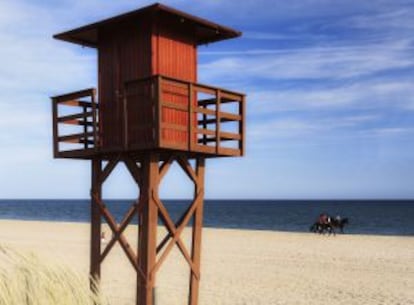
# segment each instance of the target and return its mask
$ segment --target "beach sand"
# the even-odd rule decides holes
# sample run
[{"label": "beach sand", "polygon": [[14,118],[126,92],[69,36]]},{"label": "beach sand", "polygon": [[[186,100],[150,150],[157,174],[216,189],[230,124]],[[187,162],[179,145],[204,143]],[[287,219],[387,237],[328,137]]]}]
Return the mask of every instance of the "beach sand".
[{"label": "beach sand", "polygon": [[[205,228],[203,234],[202,271],[200,297],[200,305],[268,305],[287,304],[310,305],[314,304],[347,305],[363,304],[368,305],[407,305],[414,304],[414,237],[350,235],[322,236],[305,233],[293,233],[261,231],[213,229]],[[76,223],[12,221],[2,220],[0,224],[0,243],[21,250],[34,252],[39,256],[52,262],[60,262],[87,276],[89,265],[89,225]],[[102,282],[103,290],[113,305],[133,305],[135,293],[134,285],[136,277],[132,267],[121,249],[117,246],[104,263],[102,270]],[[158,305],[185,305],[189,270],[178,251],[174,250],[161,269],[157,279],[157,293]],[[137,226],[132,226],[127,229],[126,235],[131,244],[136,246]],[[189,242],[189,230],[184,232],[184,239]],[[105,230],[108,236],[110,232],[106,226]]]}]

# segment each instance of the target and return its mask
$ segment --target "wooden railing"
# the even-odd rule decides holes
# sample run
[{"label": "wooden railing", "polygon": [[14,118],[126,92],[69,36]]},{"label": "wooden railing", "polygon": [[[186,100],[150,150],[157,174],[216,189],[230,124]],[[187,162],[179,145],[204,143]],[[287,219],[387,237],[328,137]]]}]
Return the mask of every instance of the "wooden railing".
[{"label": "wooden railing", "polygon": [[188,150],[196,152],[200,152],[217,155],[223,155],[236,156],[244,154],[245,104],[245,97],[243,94],[216,87],[185,81],[163,76],[157,76],[158,84],[161,97],[159,103],[161,108],[166,107],[172,107],[171,103],[162,99],[163,93],[167,90],[171,92],[171,87],[176,86],[186,90],[187,103],[184,106],[189,114],[188,119]]},{"label": "wooden railing", "polygon": [[[240,156],[244,154],[245,122],[245,98],[243,94],[215,87],[164,76],[158,75],[149,78],[136,80],[126,83],[125,88],[126,104],[139,103],[139,99],[128,101],[128,97],[133,95],[133,92],[147,92],[147,95],[141,95],[142,102],[151,104],[153,108],[151,121],[153,125],[155,147],[166,148],[224,156]],[[143,88],[151,88],[150,93]]]},{"label": "wooden railing", "polygon": [[105,155],[115,152],[124,151],[139,152],[145,150],[157,149],[163,150],[167,149],[213,156],[243,156],[245,149],[245,95],[219,88],[164,76],[157,75],[149,78],[130,81],[125,83],[123,94],[119,94],[119,100],[110,107],[98,107],[98,103],[95,98],[95,89],[90,89],[58,96],[52,98],[53,110],[53,121],[54,155],[58,158],[91,158],[97,153]]},{"label": "wooden railing", "polygon": [[77,152],[83,154],[89,151],[93,151],[95,147],[99,147],[98,116],[98,104],[95,99],[96,93],[95,89],[84,90],[54,97],[52,99],[53,121],[53,131],[54,157],[65,157],[65,153],[69,152],[71,156]]}]

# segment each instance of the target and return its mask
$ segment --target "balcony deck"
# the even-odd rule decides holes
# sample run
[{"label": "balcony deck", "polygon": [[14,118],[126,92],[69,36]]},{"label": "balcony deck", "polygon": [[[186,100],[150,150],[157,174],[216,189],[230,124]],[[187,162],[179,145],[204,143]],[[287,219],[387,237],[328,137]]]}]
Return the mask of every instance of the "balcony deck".
[{"label": "balcony deck", "polygon": [[[115,116],[114,109],[107,109],[96,100],[96,89],[89,89],[58,96],[52,97],[53,115],[53,131],[54,153],[55,158],[91,159],[97,157],[108,158],[115,153],[125,152],[137,154],[143,153],[149,150],[164,153],[175,151],[184,153],[191,157],[202,155],[206,157],[216,157],[243,156],[245,148],[245,98],[243,94],[211,86],[184,81],[164,76],[158,75],[153,77],[127,82],[124,87],[124,91],[119,100],[121,115]],[[112,124],[120,124],[122,133],[114,135],[110,133]],[[121,145],[111,145],[111,137],[122,138]]]}]

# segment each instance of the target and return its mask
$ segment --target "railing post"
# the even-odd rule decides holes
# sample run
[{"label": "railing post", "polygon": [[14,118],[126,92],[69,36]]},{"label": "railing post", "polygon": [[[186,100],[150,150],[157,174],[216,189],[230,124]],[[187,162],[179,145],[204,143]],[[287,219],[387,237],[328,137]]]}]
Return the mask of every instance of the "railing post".
[{"label": "railing post", "polygon": [[155,124],[156,127],[155,132],[157,139],[157,146],[158,148],[162,148],[163,144],[162,133],[162,102],[163,104],[162,95],[162,76],[158,74],[155,80],[156,84],[155,89],[155,104],[156,102],[155,109],[156,109]]},{"label": "railing post", "polygon": [[221,129],[220,131],[221,117],[221,112],[220,108],[221,100],[221,90],[217,89],[216,90],[216,154],[219,154],[220,152],[220,137]]},{"label": "railing post", "polygon": [[[189,95],[188,104],[188,125],[189,123],[188,132],[188,147],[189,151],[192,151],[193,149],[193,98],[194,100],[193,91],[193,84],[190,82],[188,85],[188,97]],[[197,141],[197,139],[194,140]]]},{"label": "railing post", "polygon": [[53,125],[53,149],[54,157],[57,158],[58,156],[59,151],[58,136],[58,104],[57,106],[58,101],[56,98],[52,98],[52,105]]},{"label": "railing post", "polygon": [[[88,121],[87,114],[88,110],[86,106],[82,106],[84,117],[83,116],[83,121],[84,141],[84,149],[88,149],[88,140],[89,142],[88,135]],[[81,142],[81,139],[80,140]]]},{"label": "railing post", "polygon": [[[203,116],[203,123],[202,121],[203,127],[203,129],[207,129],[208,126],[207,121],[207,114],[203,113],[202,118]],[[205,134],[204,133],[202,137],[203,141],[203,145],[207,145],[207,135]],[[205,109],[207,109],[207,105],[205,105],[201,106]]]},{"label": "railing post", "polygon": [[154,99],[155,105],[155,118],[154,122],[155,126],[155,138],[156,145],[158,148],[162,147],[163,142],[162,139],[162,77],[161,75],[157,75],[155,79],[155,95]]},{"label": "railing post", "polygon": [[94,89],[93,88],[91,93],[92,113],[92,121],[93,127],[92,125],[93,131],[93,143],[95,149],[100,147],[100,139],[98,133],[98,122],[97,115],[96,98],[96,90]]},{"label": "railing post", "polygon": [[241,152],[241,155],[244,156],[245,152],[245,142],[246,120],[245,116],[246,110],[246,99],[244,95],[243,95],[241,100],[239,104],[239,114],[241,118],[241,121],[239,121],[239,133],[241,137],[240,141],[239,142],[239,148]]}]

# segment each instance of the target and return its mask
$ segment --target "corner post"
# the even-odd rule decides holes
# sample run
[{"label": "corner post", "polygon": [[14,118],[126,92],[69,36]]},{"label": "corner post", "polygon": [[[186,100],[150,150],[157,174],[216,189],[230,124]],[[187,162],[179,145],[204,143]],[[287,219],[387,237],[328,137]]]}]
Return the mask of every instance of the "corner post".
[{"label": "corner post", "polygon": [[90,257],[90,284],[92,291],[97,291],[100,278],[100,266],[101,244],[101,217],[97,199],[101,201],[102,195],[101,170],[102,166],[102,160],[97,158],[92,160],[92,178],[91,201],[91,234]]},{"label": "corner post", "polygon": [[[198,206],[194,214],[193,228],[192,241],[192,252],[191,254],[194,266],[195,266],[195,271],[200,275],[201,255],[201,243],[203,220],[204,194],[204,187],[205,165],[205,159],[199,156],[196,161],[196,169],[197,179],[195,187],[195,197],[200,193]],[[199,284],[200,279],[191,271],[190,278],[189,305],[197,305],[199,296]]]},{"label": "corner post", "polygon": [[53,119],[52,117],[53,123],[53,152],[54,158],[57,158],[59,155],[59,151],[58,126],[58,99],[56,98],[52,98],[52,113]]},{"label": "corner post", "polygon": [[137,282],[137,305],[153,305],[154,299],[155,277],[153,271],[156,261],[157,236],[158,214],[158,209],[154,198],[158,198],[159,176],[159,154],[151,153],[144,157],[142,164],[142,172],[143,180],[141,192],[143,203],[139,226],[138,265],[145,277],[138,273]]}]

